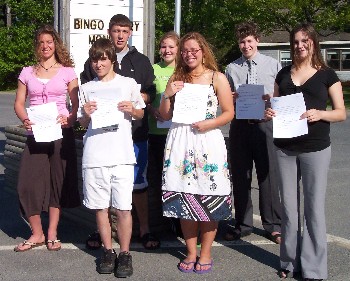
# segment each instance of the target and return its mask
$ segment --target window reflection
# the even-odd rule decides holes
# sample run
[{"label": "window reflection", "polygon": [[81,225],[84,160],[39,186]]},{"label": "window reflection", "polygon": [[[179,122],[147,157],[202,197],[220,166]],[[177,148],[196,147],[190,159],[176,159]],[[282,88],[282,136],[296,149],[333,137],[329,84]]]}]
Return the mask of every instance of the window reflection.
[{"label": "window reflection", "polygon": [[281,66],[284,67],[292,64],[292,60],[290,55],[290,51],[286,51],[282,50],[284,51],[280,51],[280,58]]}]

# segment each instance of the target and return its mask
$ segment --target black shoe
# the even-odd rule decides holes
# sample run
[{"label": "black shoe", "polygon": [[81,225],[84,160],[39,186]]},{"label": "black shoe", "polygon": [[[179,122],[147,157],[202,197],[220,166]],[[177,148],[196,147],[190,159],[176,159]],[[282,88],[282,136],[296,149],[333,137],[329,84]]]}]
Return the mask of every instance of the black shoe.
[{"label": "black shoe", "polygon": [[132,261],[132,257],[130,253],[128,252],[121,252],[118,257],[115,273],[115,276],[118,278],[123,278],[131,276],[133,273]]},{"label": "black shoe", "polygon": [[243,237],[251,235],[252,231],[240,231],[239,229],[235,228],[236,229],[229,228],[224,236],[224,239],[228,241],[238,240],[242,238]]},{"label": "black shoe", "polygon": [[108,250],[104,249],[102,256],[100,258],[99,263],[97,267],[97,272],[101,274],[110,274],[114,271],[115,267],[116,254],[113,249]]},{"label": "black shoe", "polygon": [[265,232],[265,237],[273,242],[277,244],[281,244],[281,233],[277,232],[273,235],[273,234],[269,232]]}]

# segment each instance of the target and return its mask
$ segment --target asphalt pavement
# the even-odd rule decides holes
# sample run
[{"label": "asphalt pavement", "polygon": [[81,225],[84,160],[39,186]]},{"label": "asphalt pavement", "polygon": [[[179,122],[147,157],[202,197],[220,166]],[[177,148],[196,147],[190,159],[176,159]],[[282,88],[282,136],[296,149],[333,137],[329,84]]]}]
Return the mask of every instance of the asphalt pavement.
[{"label": "asphalt pavement", "polygon": [[[17,253],[12,250],[16,245],[30,236],[30,230],[27,224],[19,215],[17,198],[15,191],[4,188],[4,179],[3,154],[5,142],[4,129],[5,125],[13,125],[19,123],[13,111],[14,94],[0,93],[0,280],[12,281],[37,280],[115,280],[114,275],[99,275],[96,271],[96,260],[100,255],[100,251],[86,250],[84,244],[87,235],[93,231],[94,227],[67,217],[62,217],[58,230],[59,236],[63,244],[61,250],[57,252],[49,252],[44,246],[22,253]],[[220,225],[219,232],[213,247],[213,253],[214,267],[213,272],[200,276],[194,273],[180,273],[176,267],[179,260],[183,258],[186,251],[183,241],[171,233],[158,233],[162,238],[162,248],[153,252],[144,250],[141,244],[133,241],[131,248],[134,268],[134,275],[127,280],[263,280],[280,280],[276,273],[279,267],[279,246],[264,238],[258,210],[258,188],[254,177],[253,190],[255,228],[252,235],[236,242],[226,242],[222,238],[223,225]],[[344,281],[350,280],[349,266],[350,258],[350,187],[349,175],[350,167],[350,119],[331,126],[332,148],[332,156],[326,202],[326,211],[328,235],[328,258],[329,280]],[[47,226],[47,216],[43,214],[43,223]],[[113,244],[118,250],[118,243]]]}]

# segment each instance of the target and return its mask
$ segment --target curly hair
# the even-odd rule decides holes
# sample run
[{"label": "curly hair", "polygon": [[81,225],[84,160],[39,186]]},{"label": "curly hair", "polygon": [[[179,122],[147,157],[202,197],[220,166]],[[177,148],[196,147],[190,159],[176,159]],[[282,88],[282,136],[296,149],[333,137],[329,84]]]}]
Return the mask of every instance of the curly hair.
[{"label": "curly hair", "polygon": [[55,46],[55,58],[58,63],[65,67],[74,67],[74,62],[70,55],[69,51],[68,50],[57,32],[51,25],[45,24],[36,31],[34,42],[35,54],[38,63],[41,59],[40,44],[40,36],[43,34],[47,34],[52,35]]},{"label": "curly hair", "polygon": [[203,60],[202,65],[203,63],[204,68],[215,71],[219,69],[216,61],[215,56],[209,44],[206,40],[200,33],[196,32],[191,32],[184,35],[180,40],[180,47],[177,53],[177,59],[176,57],[177,64],[174,72],[173,79],[186,82],[192,82],[192,77],[190,74],[190,70],[183,58],[181,54],[185,42],[189,40],[195,40],[198,44],[203,54]]},{"label": "curly hair", "polygon": [[[300,65],[300,61],[299,61],[296,53],[295,52],[294,39],[295,41],[295,34],[300,31],[306,34],[306,35],[313,43],[313,50],[311,56],[311,66],[317,69],[323,69],[327,68],[327,66],[322,56],[318,37],[317,33],[313,26],[309,23],[301,23],[296,26],[293,29],[290,34],[290,44],[292,63],[294,65],[295,65],[297,69]],[[311,46],[309,43],[309,47]]]},{"label": "curly hair", "polygon": [[236,38],[238,41],[249,36],[253,36],[256,40],[259,40],[260,36],[259,28],[258,27],[254,22],[249,22],[243,22],[239,24],[235,27],[235,34]]}]

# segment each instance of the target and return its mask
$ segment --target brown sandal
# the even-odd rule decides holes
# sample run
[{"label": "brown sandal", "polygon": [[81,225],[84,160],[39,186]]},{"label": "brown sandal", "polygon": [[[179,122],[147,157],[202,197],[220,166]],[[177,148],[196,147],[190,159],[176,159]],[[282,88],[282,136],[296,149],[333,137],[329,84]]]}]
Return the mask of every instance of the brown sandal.
[{"label": "brown sandal", "polygon": [[[36,243],[25,240],[25,241],[15,247],[14,250],[16,252],[24,252],[43,245],[46,243],[44,242]],[[20,250],[19,246],[23,246],[25,245],[29,246],[29,248],[21,249]]]}]

